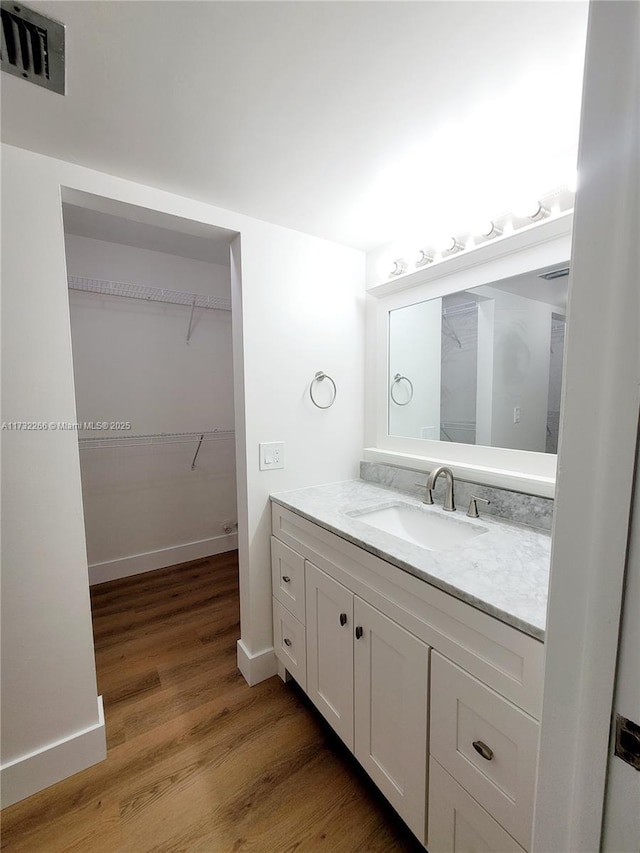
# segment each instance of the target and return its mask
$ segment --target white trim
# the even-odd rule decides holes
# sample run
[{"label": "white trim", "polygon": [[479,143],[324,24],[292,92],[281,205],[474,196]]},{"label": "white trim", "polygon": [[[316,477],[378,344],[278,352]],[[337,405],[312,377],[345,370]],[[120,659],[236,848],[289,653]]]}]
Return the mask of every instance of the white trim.
[{"label": "white trim", "polygon": [[237,534],[234,533],[191,542],[176,546],[143,553],[89,565],[89,583],[93,585],[150,571],[214,555],[237,549]]},{"label": "white trim", "polygon": [[32,752],[4,764],[0,770],[1,780],[2,808],[9,806],[105,759],[107,755],[105,725],[102,696],[97,696],[97,722],[90,726]]},{"label": "white trim", "polygon": [[375,422],[375,431],[368,430],[367,438],[370,445],[365,451],[365,457],[373,461],[391,461],[394,455],[395,463],[420,470],[429,470],[436,464],[448,464],[457,476],[473,481],[546,497],[554,497],[557,457],[553,454],[395,436],[388,435],[388,338],[389,312],[395,309],[555,264],[568,262],[571,252],[571,231],[574,213],[568,212],[552,220],[523,230],[465,253],[466,258],[452,258],[434,268],[428,268],[404,277],[402,290],[395,281],[392,293],[386,284],[370,290],[367,333],[371,354],[367,364],[367,409]]},{"label": "white trim", "polygon": [[254,654],[249,651],[242,640],[237,640],[237,662],[238,668],[249,685],[253,686],[266,679],[278,674],[278,663],[273,646]]},{"label": "white trim", "polygon": [[537,795],[533,839],[534,853],[577,851],[592,853],[601,849],[601,829],[609,747],[609,737],[640,402],[640,351],[638,338],[640,259],[637,236],[640,228],[640,173],[637,152],[640,141],[638,57],[640,53],[640,4],[625,2],[590,3],[578,166],[580,185],[577,193],[566,343],[563,420],[560,435],[558,477],[546,642],[546,662]]}]

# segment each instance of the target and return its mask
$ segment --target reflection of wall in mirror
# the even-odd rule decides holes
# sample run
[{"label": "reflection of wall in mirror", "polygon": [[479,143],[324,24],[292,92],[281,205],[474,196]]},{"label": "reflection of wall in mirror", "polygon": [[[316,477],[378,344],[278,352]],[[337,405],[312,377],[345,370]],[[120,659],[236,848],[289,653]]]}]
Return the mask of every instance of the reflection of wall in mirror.
[{"label": "reflection of wall in mirror", "polygon": [[470,444],[476,444],[477,355],[478,345],[478,318],[477,303],[471,293],[463,292],[442,298],[441,399],[440,422],[441,440]]},{"label": "reflection of wall in mirror", "polygon": [[566,319],[564,315],[553,312],[551,323],[550,362],[549,381],[549,394],[548,399],[546,453],[557,453],[559,430],[562,380]]},{"label": "reflection of wall in mirror", "polygon": [[498,447],[545,452],[547,441],[547,407],[549,392],[550,346],[552,306],[489,286],[474,289],[476,293],[488,298],[493,304],[493,311],[484,310],[485,326],[479,328],[478,375],[478,399],[485,399],[485,405],[478,405],[477,432],[477,443]]},{"label": "reflection of wall in mirror", "polygon": [[[398,436],[439,439],[440,409],[440,351],[441,299],[436,299],[390,311],[389,316],[389,387],[397,373],[409,378],[414,387],[414,396],[407,405],[396,405],[389,395],[389,434]],[[403,381],[394,385],[394,395],[400,403],[408,401],[408,384]]]}]

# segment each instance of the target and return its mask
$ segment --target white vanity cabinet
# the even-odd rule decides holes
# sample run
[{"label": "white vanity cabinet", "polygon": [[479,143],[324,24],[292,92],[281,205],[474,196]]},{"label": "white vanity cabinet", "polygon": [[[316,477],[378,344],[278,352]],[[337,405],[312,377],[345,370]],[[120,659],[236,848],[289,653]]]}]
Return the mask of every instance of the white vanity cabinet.
[{"label": "white vanity cabinet", "polygon": [[428,680],[429,647],[307,560],[306,565],[307,626],[307,693],[415,834],[424,841],[426,810]]},{"label": "white vanity cabinet", "polygon": [[275,502],[272,506],[272,562],[274,605],[274,643],[283,678],[286,670],[301,686],[430,853],[488,853],[528,851],[530,842],[542,682],[543,644]]}]

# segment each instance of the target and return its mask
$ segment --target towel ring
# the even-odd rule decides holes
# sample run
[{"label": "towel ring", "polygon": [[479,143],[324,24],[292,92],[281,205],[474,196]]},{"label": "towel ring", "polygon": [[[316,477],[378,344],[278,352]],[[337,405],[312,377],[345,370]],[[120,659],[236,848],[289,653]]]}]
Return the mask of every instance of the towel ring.
[{"label": "towel ring", "polygon": [[[309,390],[311,400],[315,406],[321,409],[327,409],[331,407],[335,401],[337,392],[336,385],[333,379],[327,374],[322,371],[317,371],[311,383]],[[313,393],[314,382],[322,382],[325,378],[329,380],[333,388],[333,392],[331,400],[327,405],[322,405],[315,400]]]},{"label": "towel ring", "polygon": [[[397,373],[394,378],[390,388],[390,395],[393,402],[399,406],[405,406],[409,404],[413,398],[414,392],[414,388],[412,382],[407,377]],[[399,402],[394,395],[394,386],[401,381],[406,381],[409,386],[409,398],[404,402]]]}]

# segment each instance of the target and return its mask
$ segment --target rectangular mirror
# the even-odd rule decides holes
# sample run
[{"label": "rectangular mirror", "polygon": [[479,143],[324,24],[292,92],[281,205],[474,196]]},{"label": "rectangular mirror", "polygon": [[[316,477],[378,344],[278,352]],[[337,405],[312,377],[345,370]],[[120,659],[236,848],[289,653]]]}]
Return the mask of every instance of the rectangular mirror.
[{"label": "rectangular mirror", "polygon": [[392,436],[557,454],[569,265],[568,261],[388,311],[388,434]]}]

